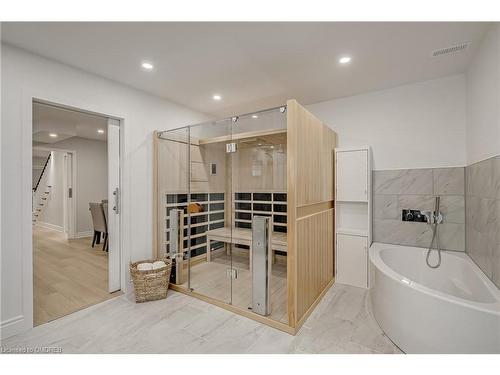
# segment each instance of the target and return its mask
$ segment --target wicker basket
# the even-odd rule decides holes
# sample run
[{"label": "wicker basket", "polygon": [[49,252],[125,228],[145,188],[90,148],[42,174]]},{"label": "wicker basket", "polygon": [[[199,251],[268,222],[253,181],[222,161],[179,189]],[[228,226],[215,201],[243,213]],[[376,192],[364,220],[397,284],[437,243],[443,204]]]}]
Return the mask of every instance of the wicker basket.
[{"label": "wicker basket", "polygon": [[[172,266],[172,261],[168,258],[163,259],[151,260],[144,260],[133,263],[130,263],[130,274],[133,281],[135,293],[135,298],[137,303],[162,299],[166,298],[167,294]],[[137,266],[142,263],[153,263],[159,260],[164,261],[167,266],[152,270],[138,270]]]}]

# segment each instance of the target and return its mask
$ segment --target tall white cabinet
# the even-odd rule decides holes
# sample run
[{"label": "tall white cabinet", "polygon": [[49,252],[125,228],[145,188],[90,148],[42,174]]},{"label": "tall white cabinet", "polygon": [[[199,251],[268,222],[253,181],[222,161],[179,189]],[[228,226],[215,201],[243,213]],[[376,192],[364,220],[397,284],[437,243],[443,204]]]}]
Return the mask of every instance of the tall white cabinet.
[{"label": "tall white cabinet", "polygon": [[336,205],[335,209],[336,255],[336,282],[354,286],[368,288],[368,249],[371,244],[371,212],[372,208],[371,195],[371,150],[369,146],[352,148],[335,148],[335,173]]}]

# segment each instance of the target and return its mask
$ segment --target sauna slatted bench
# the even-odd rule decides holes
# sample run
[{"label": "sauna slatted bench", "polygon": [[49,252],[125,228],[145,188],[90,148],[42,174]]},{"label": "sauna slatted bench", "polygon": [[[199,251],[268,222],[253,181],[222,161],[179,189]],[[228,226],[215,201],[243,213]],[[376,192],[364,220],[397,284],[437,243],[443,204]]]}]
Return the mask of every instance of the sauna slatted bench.
[{"label": "sauna slatted bench", "polygon": [[[210,247],[211,241],[217,241],[225,243],[226,252],[230,252],[226,244],[236,244],[249,246],[250,268],[251,270],[252,260],[252,230],[250,229],[224,227],[221,228],[210,230],[206,232],[207,240],[207,262],[211,262],[211,249]],[[272,241],[273,264],[275,260],[275,251],[287,252],[287,234],[279,232],[272,232]]]}]

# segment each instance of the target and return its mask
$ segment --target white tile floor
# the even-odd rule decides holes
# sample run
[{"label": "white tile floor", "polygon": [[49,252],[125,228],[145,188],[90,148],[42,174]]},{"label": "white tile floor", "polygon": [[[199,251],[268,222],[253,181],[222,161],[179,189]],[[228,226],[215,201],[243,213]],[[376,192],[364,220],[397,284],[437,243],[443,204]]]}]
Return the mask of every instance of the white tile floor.
[{"label": "white tile floor", "polygon": [[62,348],[63,353],[402,353],[399,349],[383,334],[367,308],[367,290],[336,284],[328,292],[295,337],[183,294],[170,291],[166,300],[137,304],[129,300],[130,296],[119,297],[35,328],[31,331],[2,341],[2,346],[6,348],[20,346],[48,346]]}]

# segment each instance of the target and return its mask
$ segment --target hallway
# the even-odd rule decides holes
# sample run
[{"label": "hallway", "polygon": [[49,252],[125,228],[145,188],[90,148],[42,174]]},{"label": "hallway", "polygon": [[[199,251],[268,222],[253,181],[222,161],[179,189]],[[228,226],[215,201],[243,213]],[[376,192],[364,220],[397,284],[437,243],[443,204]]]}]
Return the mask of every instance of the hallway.
[{"label": "hallway", "polygon": [[66,241],[63,233],[35,226],[33,230],[34,268],[34,322],[35,326],[51,321],[119,295],[122,292],[108,293],[108,258],[107,253],[102,251],[102,244],[91,247],[92,238],[84,238]]}]

